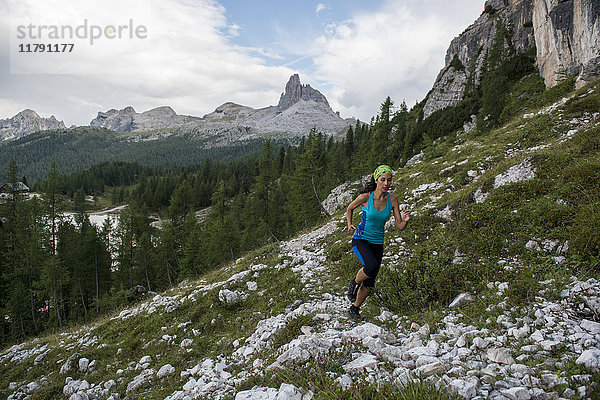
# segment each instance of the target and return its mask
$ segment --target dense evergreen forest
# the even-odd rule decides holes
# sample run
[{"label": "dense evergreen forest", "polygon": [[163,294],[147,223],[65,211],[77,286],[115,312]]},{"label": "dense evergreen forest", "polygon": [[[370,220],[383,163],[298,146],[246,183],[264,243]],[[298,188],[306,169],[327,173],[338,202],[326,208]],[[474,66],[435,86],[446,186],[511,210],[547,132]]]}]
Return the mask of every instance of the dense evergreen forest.
[{"label": "dense evergreen forest", "polygon": [[[534,66],[533,52],[517,55],[505,43],[504,31],[499,28],[497,40],[488,55],[481,85],[468,87],[466,98],[459,105],[440,110],[423,120],[423,101],[409,110],[404,102],[397,107],[389,97],[382,103],[379,114],[367,124],[359,122],[348,130],[342,140],[336,141],[316,131],[308,132],[298,145],[284,145],[266,141],[257,155],[233,162],[206,160],[187,163],[187,168],[173,169],[158,168],[146,159],[106,163],[67,176],[54,164],[45,170],[43,183],[38,184],[41,197],[26,201],[22,194],[13,192],[0,205],[0,311],[0,340],[3,344],[93,318],[135,300],[135,289],[140,285],[147,291],[160,291],[185,279],[194,277],[238,257],[244,252],[269,242],[277,242],[313,225],[326,215],[320,204],[334,186],[371,172],[376,165],[385,163],[399,169],[413,156],[423,150],[426,157],[436,158],[432,143],[440,138],[451,141],[454,133],[475,115],[481,132],[508,121],[513,116],[570,90],[574,81],[568,77],[557,87],[547,91]],[[90,223],[86,213],[85,196],[106,193],[111,193],[113,204],[129,204],[120,215],[117,228],[97,227]],[[21,167],[13,159],[6,168],[7,183],[20,181],[31,160],[20,156]],[[67,203],[77,211],[73,222],[62,217]],[[199,222],[195,212],[210,205],[211,210],[207,218]],[[151,215],[160,215],[164,225],[159,230],[151,224]],[[510,96],[515,90],[525,95]]]},{"label": "dense evergreen forest", "polygon": [[138,136],[120,132],[115,132],[102,128],[84,126],[65,130],[43,131],[31,134],[16,140],[0,143],[0,182],[12,159],[19,161],[21,175],[25,176],[32,185],[45,178],[52,162],[56,162],[61,172],[65,174],[74,173],[104,162],[124,162],[137,163],[149,167],[170,169],[180,167],[186,167],[200,163],[206,159],[226,161],[242,158],[249,154],[259,152],[262,147],[262,141],[255,139],[236,143],[226,147],[207,147],[207,139],[192,133],[171,132],[165,133],[146,132]]}]

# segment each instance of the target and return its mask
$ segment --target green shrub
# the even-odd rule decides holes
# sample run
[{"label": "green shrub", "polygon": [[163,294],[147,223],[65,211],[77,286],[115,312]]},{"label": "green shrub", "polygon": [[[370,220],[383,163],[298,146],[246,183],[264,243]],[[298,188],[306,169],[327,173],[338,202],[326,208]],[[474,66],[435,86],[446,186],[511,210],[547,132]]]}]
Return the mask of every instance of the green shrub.
[{"label": "green shrub", "polygon": [[474,203],[465,208],[460,218],[458,242],[460,251],[476,258],[480,256],[487,257],[496,258],[502,255],[502,252],[511,233],[519,226],[518,219],[519,217],[494,201],[494,197],[498,197],[501,189],[497,189],[490,196],[486,202],[480,203]]},{"label": "green shrub", "polygon": [[575,87],[575,76],[565,76],[560,78],[559,84],[547,89],[544,93],[543,98],[543,104],[553,103],[567,96],[572,92]]},{"label": "green shrub", "polygon": [[474,282],[478,281],[476,268],[474,264],[453,263],[456,241],[446,232],[439,230],[434,233],[423,243],[414,246],[410,256],[401,260],[399,264],[381,268],[378,286],[374,296],[377,302],[382,306],[402,312],[409,312],[436,304],[447,304],[453,300],[455,296],[464,291],[470,290]]},{"label": "green shrub", "polygon": [[594,113],[600,111],[600,99],[597,95],[593,94],[582,97],[575,97],[567,102],[564,107],[564,114],[566,118],[571,118],[575,117],[580,116],[584,113]]},{"label": "green shrub", "polygon": [[289,321],[283,330],[282,330],[275,336],[272,347],[276,349],[290,342],[302,334],[301,330],[302,326],[312,326],[312,315],[303,315],[295,318]]},{"label": "green shrub", "polygon": [[522,148],[532,147],[551,138],[556,136],[557,132],[554,128],[556,124],[551,115],[541,115],[528,122],[521,132],[520,143]]},{"label": "green shrub", "polygon": [[532,268],[523,268],[515,272],[510,280],[507,292],[509,303],[513,305],[523,305],[527,303],[532,302],[537,292],[540,290],[541,286],[539,282],[539,278],[535,276]]},{"label": "green shrub", "polygon": [[570,252],[573,252],[585,258],[592,257],[600,258],[600,235],[598,235],[600,223],[600,196],[597,192],[593,194],[593,201],[580,207],[575,217],[571,230],[570,245]]},{"label": "green shrub", "polygon": [[577,205],[590,203],[594,200],[591,194],[600,192],[600,160],[589,160],[585,159],[566,167],[560,177],[560,184],[558,188],[560,192],[565,198],[565,199],[573,204]]},{"label": "green shrub", "polygon": [[589,155],[597,157],[600,150],[600,127],[596,126],[577,133],[572,139],[570,144],[574,154],[572,155]]},{"label": "green shrub", "polygon": [[340,243],[336,243],[329,246],[326,251],[326,257],[329,262],[335,262],[339,261],[350,251],[350,247],[346,241],[341,241]]},{"label": "green shrub", "polygon": [[500,121],[508,121],[513,117],[523,112],[537,108],[542,105],[541,96],[545,90],[545,85],[543,80],[536,71],[522,78],[511,86],[511,94],[508,99],[500,117]]},{"label": "green shrub", "polygon": [[309,388],[313,391],[315,400],[338,400],[342,399],[351,400],[383,399],[394,400],[419,400],[423,399],[434,400],[458,400],[462,397],[456,395],[452,395],[446,391],[436,388],[433,384],[420,380],[411,380],[402,386],[386,382],[369,383],[364,380],[360,380],[351,387],[346,389],[341,388],[334,380],[331,373],[338,375],[343,373],[341,366],[351,360],[351,355],[346,353],[336,353],[321,357],[299,366],[294,366],[289,369],[280,369],[275,371],[275,377],[270,378],[269,386],[276,387],[282,382],[290,383],[301,388]]}]

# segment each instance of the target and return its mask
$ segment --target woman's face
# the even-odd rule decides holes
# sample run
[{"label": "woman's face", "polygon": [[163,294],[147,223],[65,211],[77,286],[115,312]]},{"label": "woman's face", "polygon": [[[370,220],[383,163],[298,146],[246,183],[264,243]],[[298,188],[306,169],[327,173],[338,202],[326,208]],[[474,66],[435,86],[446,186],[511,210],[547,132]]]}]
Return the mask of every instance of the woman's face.
[{"label": "woman's face", "polygon": [[392,182],[392,174],[388,172],[389,173],[384,173],[378,177],[377,181],[376,179],[377,189],[378,189],[384,192],[386,192],[390,189]]}]

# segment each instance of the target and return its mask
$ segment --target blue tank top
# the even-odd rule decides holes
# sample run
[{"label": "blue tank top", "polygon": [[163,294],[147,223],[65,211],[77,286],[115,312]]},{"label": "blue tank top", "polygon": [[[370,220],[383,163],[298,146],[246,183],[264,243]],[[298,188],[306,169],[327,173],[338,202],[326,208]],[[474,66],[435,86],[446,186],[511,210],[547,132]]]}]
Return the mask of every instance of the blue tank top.
[{"label": "blue tank top", "polygon": [[362,206],[362,218],[361,222],[356,229],[352,239],[363,239],[374,244],[383,244],[384,240],[384,232],[385,224],[391,215],[391,197],[389,193],[387,193],[387,200],[385,208],[380,211],[375,208],[373,200],[373,192],[370,192],[367,206]]}]

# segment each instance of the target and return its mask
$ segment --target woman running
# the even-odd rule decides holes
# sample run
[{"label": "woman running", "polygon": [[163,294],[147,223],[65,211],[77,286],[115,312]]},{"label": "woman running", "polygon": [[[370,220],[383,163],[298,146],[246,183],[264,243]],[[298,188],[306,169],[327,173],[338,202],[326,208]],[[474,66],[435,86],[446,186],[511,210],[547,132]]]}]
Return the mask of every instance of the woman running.
[{"label": "woman running", "polygon": [[[370,287],[374,287],[375,280],[381,265],[383,254],[384,233],[385,225],[393,210],[396,227],[400,230],[405,229],[410,218],[410,213],[406,208],[400,212],[398,199],[396,195],[388,192],[392,182],[392,169],[386,165],[380,165],[374,172],[370,181],[366,184],[357,198],[347,207],[346,216],[349,235],[352,235],[352,249],[363,266],[358,272],[355,278],[350,280],[347,295],[352,304],[349,310],[349,316],[353,318],[360,318],[359,309],[367,296]],[[362,221],[356,228],[352,223],[353,210],[362,205]]]}]

